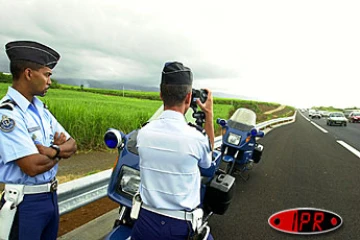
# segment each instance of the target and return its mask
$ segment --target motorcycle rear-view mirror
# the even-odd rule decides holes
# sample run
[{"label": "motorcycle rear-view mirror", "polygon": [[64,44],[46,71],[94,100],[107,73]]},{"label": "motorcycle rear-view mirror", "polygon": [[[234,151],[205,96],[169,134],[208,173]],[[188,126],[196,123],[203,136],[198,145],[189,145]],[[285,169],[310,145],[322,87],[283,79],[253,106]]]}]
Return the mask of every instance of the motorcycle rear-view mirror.
[{"label": "motorcycle rear-view mirror", "polygon": [[262,131],[258,131],[257,136],[257,137],[261,137],[260,138],[264,137],[264,134],[266,134]]},{"label": "motorcycle rear-view mirror", "polygon": [[253,128],[253,130],[252,128],[248,134],[248,136],[256,137],[260,137],[260,138],[264,137],[264,132],[260,130],[258,130],[255,128]]},{"label": "motorcycle rear-view mirror", "polygon": [[216,121],[216,123],[223,127],[225,127],[227,125],[227,121],[225,119],[221,119],[219,117]]}]

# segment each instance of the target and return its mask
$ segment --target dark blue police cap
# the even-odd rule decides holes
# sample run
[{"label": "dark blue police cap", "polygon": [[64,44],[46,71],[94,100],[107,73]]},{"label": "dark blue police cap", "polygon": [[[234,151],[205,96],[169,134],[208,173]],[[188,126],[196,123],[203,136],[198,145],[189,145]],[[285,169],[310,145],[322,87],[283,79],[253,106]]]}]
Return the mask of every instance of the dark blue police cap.
[{"label": "dark blue police cap", "polygon": [[11,62],[19,60],[28,61],[36,63],[50,68],[50,69],[54,68],[58,61],[59,61],[60,57],[59,53],[49,47],[39,43],[31,41],[14,41],[6,44],[5,49],[9,59]]},{"label": "dark blue police cap", "polygon": [[190,68],[184,66],[182,63],[178,62],[166,62],[162,74],[161,83],[165,84],[178,85],[192,85],[193,78],[192,73]]}]

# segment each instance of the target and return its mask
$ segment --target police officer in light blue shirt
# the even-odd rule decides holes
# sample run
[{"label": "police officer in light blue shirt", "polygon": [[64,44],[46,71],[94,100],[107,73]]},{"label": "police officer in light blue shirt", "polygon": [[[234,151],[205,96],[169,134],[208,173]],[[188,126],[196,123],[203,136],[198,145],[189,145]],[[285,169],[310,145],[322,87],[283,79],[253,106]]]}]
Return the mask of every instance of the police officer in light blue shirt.
[{"label": "police officer in light blue shirt", "polygon": [[162,79],[160,87],[160,95],[164,104],[164,112],[156,119],[151,121],[140,130],[137,137],[137,144],[140,160],[140,193],[143,204],[132,232],[131,239],[157,239],[187,239],[192,237],[194,232],[189,220],[174,218],[172,213],[191,212],[200,205],[200,185],[201,179],[199,167],[207,168],[211,165],[214,140],[212,93],[208,90],[208,99],[203,105],[199,100],[197,103],[206,115],[205,135],[187,124],[184,115],[190,107],[192,90],[192,71],[178,62],[171,62],[165,64],[162,74]]},{"label": "police officer in light blue shirt", "polygon": [[0,239],[57,239],[59,215],[56,190],[57,186],[56,176],[59,159],[68,158],[76,152],[76,143],[41,101],[35,96],[45,96],[51,84],[50,76],[60,57],[56,51],[40,43],[29,41],[16,41],[5,44],[6,52],[10,60],[10,68],[13,78],[13,84],[0,102],[0,182],[5,184],[5,191],[1,198],[0,223]]}]

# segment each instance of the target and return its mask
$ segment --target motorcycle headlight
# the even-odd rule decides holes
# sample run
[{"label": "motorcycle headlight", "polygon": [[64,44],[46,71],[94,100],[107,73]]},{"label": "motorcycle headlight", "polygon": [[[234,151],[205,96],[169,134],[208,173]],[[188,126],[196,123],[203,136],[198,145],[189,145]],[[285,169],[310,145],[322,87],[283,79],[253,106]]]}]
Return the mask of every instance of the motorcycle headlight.
[{"label": "motorcycle headlight", "polygon": [[229,133],[227,140],[227,142],[234,145],[238,145],[240,143],[241,137],[242,136],[233,133]]},{"label": "motorcycle headlight", "polygon": [[138,191],[140,182],[140,172],[137,170],[124,165],[121,170],[120,177],[120,192],[133,196]]}]

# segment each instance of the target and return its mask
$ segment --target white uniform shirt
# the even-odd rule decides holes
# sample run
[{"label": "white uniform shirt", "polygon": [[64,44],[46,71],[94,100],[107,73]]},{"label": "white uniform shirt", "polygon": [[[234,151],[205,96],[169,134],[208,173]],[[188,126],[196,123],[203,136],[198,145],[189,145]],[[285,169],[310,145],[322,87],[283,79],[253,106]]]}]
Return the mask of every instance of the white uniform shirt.
[{"label": "white uniform shirt", "polygon": [[187,124],[183,115],[175,111],[167,110],[162,113],[158,119],[152,121],[140,130],[137,137],[137,144],[140,160],[140,174],[141,178],[140,187],[140,192],[142,199],[145,204],[158,209],[179,210],[191,210],[197,207],[200,203],[200,187],[201,179],[199,167],[206,168],[211,166],[212,157],[208,137]]}]

